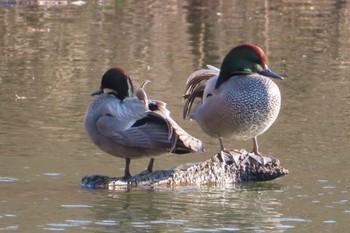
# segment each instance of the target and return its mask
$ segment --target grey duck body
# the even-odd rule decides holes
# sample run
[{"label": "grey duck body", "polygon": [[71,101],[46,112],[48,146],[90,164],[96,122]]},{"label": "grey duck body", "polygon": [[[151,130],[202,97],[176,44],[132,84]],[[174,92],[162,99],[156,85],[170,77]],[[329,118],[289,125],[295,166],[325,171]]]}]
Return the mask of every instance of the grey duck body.
[{"label": "grey duck body", "polygon": [[90,104],[86,112],[84,120],[84,126],[86,133],[93,143],[103,151],[111,155],[125,159],[126,163],[124,174],[124,178],[131,177],[129,170],[130,160],[145,157],[151,157],[147,170],[152,173],[154,157],[167,153],[182,154],[193,152],[203,152],[202,142],[187,133],[171,118],[164,102],[156,100],[149,100],[143,88],[147,81],[137,91],[135,97],[133,91],[133,86],[131,80],[123,69],[115,67],[109,70],[104,74],[99,91],[92,94],[97,95]]},{"label": "grey duck body", "polygon": [[[244,44],[235,47],[226,55],[220,69],[210,66],[206,69],[202,69],[194,72],[187,80],[185,90],[185,104],[183,112],[184,119],[188,114],[191,119],[196,120],[199,125],[206,134],[219,139],[221,146],[221,151],[226,151],[223,145],[222,138],[232,138],[238,140],[242,140],[253,139],[253,152],[258,155],[261,155],[258,148],[257,137],[265,132],[276,120],[280,110],[281,104],[281,96],[279,88],[270,78],[283,79],[283,77],[269,70],[266,64],[266,57],[263,51],[258,46],[251,44]],[[198,97],[200,100],[196,105],[194,100]]]},{"label": "grey duck body", "polygon": [[[233,77],[227,81],[216,90],[213,89],[205,90],[204,99],[197,106],[189,116],[196,121],[208,135],[215,137],[233,138],[239,140],[244,140],[251,139],[264,133],[273,123],[276,119],[280,110],[281,102],[281,97],[279,89],[277,85],[267,77],[258,74],[242,75]],[[211,96],[207,96],[210,92]],[[215,77],[214,79],[210,81],[215,81]]]},{"label": "grey duck body", "polygon": [[[107,153],[117,157],[135,159],[133,158],[151,157],[163,154],[167,148],[171,148],[172,143],[168,140],[168,130],[166,125],[162,127],[154,124],[153,126],[157,128],[157,135],[151,134],[145,136],[145,131],[139,130],[138,134],[134,131],[137,129],[130,129],[133,124],[138,120],[146,116],[146,112],[141,101],[136,98],[127,99],[122,102],[112,95],[108,94],[101,94],[96,97],[89,106],[85,116],[84,124],[86,133],[94,144],[95,144],[102,150]],[[156,142],[152,142],[152,139],[164,137],[163,139]],[[149,148],[142,148],[141,145],[147,146],[147,143]]]}]

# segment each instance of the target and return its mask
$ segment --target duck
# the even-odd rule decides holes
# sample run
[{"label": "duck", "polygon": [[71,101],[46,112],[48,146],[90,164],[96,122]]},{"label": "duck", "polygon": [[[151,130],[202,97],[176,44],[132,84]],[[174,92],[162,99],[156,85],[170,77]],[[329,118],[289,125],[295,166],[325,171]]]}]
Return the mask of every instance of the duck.
[{"label": "duck", "polygon": [[[221,160],[225,160],[228,150],[224,148],[223,138],[229,138],[235,140],[253,140],[253,146],[252,153],[260,157],[259,162],[265,164],[264,156],[260,153],[257,137],[264,133],[276,120],[280,111],[281,105],[281,93],[276,83],[271,80],[271,78],[283,80],[285,78],[270,70],[266,63],[267,59],[265,54],[259,46],[247,43],[236,46],[230,50],[223,60],[220,69],[210,65],[205,69],[201,69],[196,71],[187,79],[184,96],[185,102],[183,110],[183,116],[184,120],[188,116],[191,120],[195,120],[203,131],[208,135],[219,139]],[[199,97],[199,101],[195,102]]]},{"label": "duck", "polygon": [[100,88],[91,94],[94,98],[86,111],[84,121],[84,127],[87,135],[94,144],[101,150],[110,155],[125,159],[124,179],[128,179],[132,177],[129,169],[131,160],[140,158],[149,157],[150,159],[146,172],[150,174],[153,170],[154,157],[167,153],[176,154],[185,154],[193,152],[204,152],[202,141],[190,135],[175,122],[170,116],[170,112],[167,108],[166,103],[158,100],[148,99],[147,95],[144,88],[149,81],[144,82],[140,88],[134,93],[134,87],[131,79],[128,75],[125,70],[119,67],[113,67],[106,71],[102,76]]}]

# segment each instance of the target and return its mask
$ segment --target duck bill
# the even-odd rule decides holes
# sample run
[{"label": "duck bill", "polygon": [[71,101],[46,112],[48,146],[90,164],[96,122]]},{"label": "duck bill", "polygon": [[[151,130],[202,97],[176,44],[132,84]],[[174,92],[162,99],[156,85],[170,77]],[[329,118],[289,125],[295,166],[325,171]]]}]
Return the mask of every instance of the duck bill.
[{"label": "duck bill", "polygon": [[99,95],[103,93],[103,90],[101,89],[96,90],[95,92],[91,93],[91,96]]},{"label": "duck bill", "polygon": [[282,76],[278,74],[273,72],[266,66],[264,70],[261,72],[259,73],[262,75],[269,77],[278,79],[282,80],[285,78],[283,77]]}]

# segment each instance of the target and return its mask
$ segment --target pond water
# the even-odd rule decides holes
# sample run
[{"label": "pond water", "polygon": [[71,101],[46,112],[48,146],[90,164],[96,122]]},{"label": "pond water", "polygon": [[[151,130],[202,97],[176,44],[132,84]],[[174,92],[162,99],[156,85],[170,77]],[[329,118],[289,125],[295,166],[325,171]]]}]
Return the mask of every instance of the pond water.
[{"label": "pond water", "polygon": [[[339,0],[303,1],[259,1],[224,0],[220,1],[178,1],[174,0],[154,1],[121,1],[117,0],[71,1],[8,1],[0,0],[0,85],[1,89],[0,136],[0,232],[263,232],[347,232],[349,228],[350,210],[350,141],[350,2]],[[127,70],[137,87],[147,78],[153,82],[146,87],[149,97],[167,102],[173,118],[189,132],[204,142],[207,153],[176,156],[164,156],[156,159],[155,168],[160,169],[187,162],[203,161],[219,149],[218,141],[205,135],[194,122],[181,120],[183,86],[190,73],[209,64],[219,66],[225,54],[234,46],[246,42],[257,43],[266,52],[270,69],[287,77],[282,81],[276,81],[282,92],[282,110],[278,119],[268,132],[259,137],[261,151],[279,158],[283,166],[290,170],[290,175],[273,181],[232,185],[225,187],[179,187],[174,189],[88,190],[79,188],[82,176],[96,174],[119,176],[123,174],[124,160],[104,154],[85,137],[82,122],[86,108],[91,100],[90,93],[99,87],[100,77],[109,67],[120,66]],[[132,160],[131,173],[135,174],[146,167],[148,160]],[[229,141],[224,142],[232,148],[251,149],[251,142]]]}]

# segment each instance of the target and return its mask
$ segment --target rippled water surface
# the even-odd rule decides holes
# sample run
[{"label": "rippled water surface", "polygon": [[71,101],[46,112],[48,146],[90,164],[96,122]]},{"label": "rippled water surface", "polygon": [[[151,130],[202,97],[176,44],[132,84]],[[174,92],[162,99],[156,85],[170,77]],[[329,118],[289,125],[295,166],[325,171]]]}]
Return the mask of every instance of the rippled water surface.
[{"label": "rippled water surface", "polygon": [[[350,2],[326,0],[316,1],[231,1],[171,1],[8,1],[0,0],[0,97],[1,102],[0,123],[0,232],[263,232],[348,232],[350,216],[350,164],[349,160],[350,116]],[[81,189],[79,182],[84,175],[99,174],[118,176],[123,174],[124,161],[104,154],[91,144],[84,133],[82,122],[85,110],[91,99],[90,93],[99,87],[100,77],[111,66],[120,66],[127,70],[137,87],[146,79],[153,80],[147,88],[149,97],[167,102],[174,118],[189,132],[203,140],[208,152],[200,155],[164,156],[156,160],[155,169],[167,168],[178,164],[205,160],[219,148],[218,142],[204,134],[194,122],[183,121],[181,117],[183,88],[188,75],[207,64],[219,66],[223,57],[231,47],[244,42],[259,44],[267,54],[269,67],[287,78],[283,81],[276,81],[282,92],[282,110],[276,123],[259,140],[262,152],[276,156],[291,173],[287,176],[270,182],[252,183],[220,187],[185,187],[173,189],[138,189],[113,191]],[[131,172],[135,174],[146,167],[148,160],[136,160],[131,163]],[[251,142],[225,141],[232,148],[251,149]]]}]

